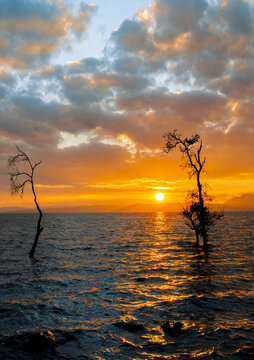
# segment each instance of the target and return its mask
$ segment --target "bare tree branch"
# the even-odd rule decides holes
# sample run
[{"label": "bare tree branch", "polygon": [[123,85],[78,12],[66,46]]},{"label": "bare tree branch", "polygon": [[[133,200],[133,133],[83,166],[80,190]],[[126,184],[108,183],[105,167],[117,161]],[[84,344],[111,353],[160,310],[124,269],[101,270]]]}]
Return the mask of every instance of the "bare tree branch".
[{"label": "bare tree branch", "polygon": [[[39,214],[39,218],[37,224],[37,229],[34,242],[29,255],[31,259],[34,255],[35,249],[41,232],[43,231],[43,227],[41,227],[42,212],[39,206],[34,186],[34,171],[37,166],[41,164],[41,161],[37,162],[38,163],[33,164],[27,154],[23,151],[16,145],[16,148],[18,152],[15,156],[10,156],[8,162],[8,166],[10,169],[9,175],[10,177],[10,191],[11,195],[19,194],[22,198],[26,184],[30,183],[33,194],[36,207]],[[29,172],[23,169],[18,168],[22,165],[24,168],[27,164],[30,170]]]}]

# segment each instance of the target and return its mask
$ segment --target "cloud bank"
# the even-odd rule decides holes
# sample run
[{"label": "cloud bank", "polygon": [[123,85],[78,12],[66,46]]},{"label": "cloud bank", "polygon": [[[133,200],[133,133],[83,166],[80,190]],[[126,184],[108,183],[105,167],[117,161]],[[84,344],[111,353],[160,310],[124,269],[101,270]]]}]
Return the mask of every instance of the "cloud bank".
[{"label": "cloud bank", "polygon": [[198,133],[203,137],[208,162],[209,176],[213,179],[244,179],[254,186],[253,159],[254,61],[254,37],[253,31],[254,5],[252,1],[242,0],[218,1],[194,0],[156,0],[146,9],[140,9],[133,18],[124,20],[105,43],[104,54],[101,58],[86,57],[63,64],[52,65],[52,60],[59,50],[70,48],[74,39],[79,40],[81,47],[89,28],[89,21],[92,16],[96,19],[96,6],[80,1],[74,10],[63,1],[2,0],[0,20],[0,142],[1,179],[3,191],[7,192],[5,169],[6,158],[14,151],[12,144],[16,142],[36,158],[42,159],[45,164],[40,171],[40,183],[55,186],[63,183],[73,191],[84,183],[84,191],[88,191],[89,184],[134,181],[138,176],[154,179],[150,167],[156,167],[158,180],[175,181],[182,176],[177,164],[177,154],[162,159],[161,153],[163,132],[177,128],[185,136]]}]

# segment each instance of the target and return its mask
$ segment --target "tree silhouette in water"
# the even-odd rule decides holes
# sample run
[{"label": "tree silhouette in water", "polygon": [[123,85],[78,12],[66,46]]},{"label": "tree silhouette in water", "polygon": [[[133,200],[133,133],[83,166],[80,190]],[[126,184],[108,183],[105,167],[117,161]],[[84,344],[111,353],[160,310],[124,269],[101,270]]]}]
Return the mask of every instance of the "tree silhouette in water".
[{"label": "tree silhouette in water", "polygon": [[182,208],[182,214],[186,219],[186,223],[194,232],[195,230],[197,244],[199,244],[199,237],[202,236],[204,248],[208,246],[208,231],[211,225],[212,225],[223,216],[223,213],[211,212],[205,204],[205,200],[211,200],[206,191],[206,185],[201,183],[201,175],[204,170],[204,168],[206,161],[206,157],[201,157],[201,153],[203,146],[199,134],[194,135],[189,138],[183,137],[175,130],[172,132],[168,132],[163,135],[166,142],[164,149],[166,153],[170,153],[173,149],[178,147],[184,156],[184,165],[190,169],[189,174],[189,178],[196,177],[196,187],[194,191],[190,192],[188,196],[189,202]]},{"label": "tree silhouette in water", "polygon": [[18,153],[14,156],[10,156],[8,161],[8,165],[11,170],[9,173],[10,177],[10,183],[11,187],[10,189],[11,195],[15,195],[19,194],[22,197],[24,193],[25,185],[30,184],[34,198],[34,202],[36,206],[39,216],[37,224],[37,228],[35,237],[34,242],[29,254],[29,257],[32,258],[34,257],[34,253],[39,239],[39,237],[44,228],[41,225],[42,216],[42,212],[39,206],[35,190],[34,183],[34,173],[37,166],[41,164],[41,161],[37,162],[38,163],[33,164],[27,154],[23,151],[16,145]]}]

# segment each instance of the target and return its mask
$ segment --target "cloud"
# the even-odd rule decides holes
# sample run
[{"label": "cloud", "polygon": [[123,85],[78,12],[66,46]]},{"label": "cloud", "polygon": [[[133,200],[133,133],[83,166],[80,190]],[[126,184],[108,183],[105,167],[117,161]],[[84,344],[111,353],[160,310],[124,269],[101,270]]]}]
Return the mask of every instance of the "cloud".
[{"label": "cloud", "polygon": [[60,189],[73,188],[73,186],[71,185],[57,184],[57,185],[41,184],[36,183],[35,186],[39,188],[43,188],[56,189]]},{"label": "cloud", "polygon": [[220,14],[221,19],[227,27],[229,31],[237,35],[250,35],[253,30],[253,7],[247,1],[239,0],[229,0],[222,3],[219,14]]},{"label": "cloud", "polygon": [[128,151],[121,147],[116,145],[108,145],[94,140],[89,143],[83,143],[79,146],[75,147],[69,147],[61,150],[57,149],[51,153],[49,157],[49,152],[45,149],[45,153],[35,154],[34,157],[43,160],[44,168],[40,169],[41,173],[40,179],[40,183],[59,185],[59,179],[64,179],[64,185],[77,185],[88,182],[101,178],[110,176],[113,172],[125,167],[125,161],[130,158]]},{"label": "cloud", "polygon": [[209,4],[204,0],[157,0],[152,7],[152,10],[156,24],[154,36],[157,43],[167,43],[171,41],[182,33],[186,33],[194,30],[199,27],[199,22],[203,16],[204,12]]},{"label": "cloud", "polygon": [[18,0],[7,1],[5,0],[1,0],[1,10],[0,19],[27,19],[37,17],[39,13],[41,19],[46,19],[46,20],[59,14],[59,8],[56,2],[37,0],[38,1],[28,0],[24,1]]},{"label": "cloud", "polygon": [[77,61],[75,61],[66,63],[65,70],[66,68],[66,72],[68,75],[75,74],[84,73],[88,74],[92,73],[96,73],[100,71],[100,69],[104,67],[104,61],[92,57],[88,57]]},{"label": "cloud", "polygon": [[118,53],[122,51],[127,52],[133,52],[142,53],[143,51],[148,52],[153,51],[153,43],[151,38],[149,34],[147,26],[143,23],[135,20],[125,20],[121,25],[118,30],[114,31],[111,36],[111,41],[117,45],[114,49],[115,52]]},{"label": "cloud", "polygon": [[27,68],[37,66],[46,62],[51,55],[65,45],[70,44],[71,40],[72,34],[79,37],[87,30],[87,25],[91,16],[96,10],[95,6],[86,4],[81,2],[76,14],[69,11],[62,2],[55,1],[25,0],[1,0],[0,30],[1,32],[0,43],[0,66],[25,70]]},{"label": "cloud", "polygon": [[104,54],[101,58],[87,57],[55,65],[49,62],[49,57],[74,38],[80,38],[87,30],[87,23],[96,10],[94,6],[79,2],[77,8],[71,9],[57,1],[13,1],[2,1],[4,13],[0,18],[0,61],[11,68],[4,66],[0,71],[0,141],[4,154],[2,160],[10,150],[10,142],[17,142],[45,163],[45,170],[41,170],[40,184],[58,185],[63,183],[69,186],[83,182],[94,184],[96,182],[112,184],[112,176],[124,184],[130,179],[153,176],[156,169],[158,176],[177,179],[183,170],[176,170],[179,157],[176,152],[168,157],[162,156],[163,132],[177,128],[185,137],[198,132],[203,139],[208,160],[208,172],[211,177],[221,176],[228,177],[243,173],[252,174],[251,165],[253,161],[253,112],[254,108],[253,21],[254,4],[249,1],[155,0],[149,9],[138,12],[137,16],[123,21],[107,41]]},{"label": "cloud", "polygon": [[148,60],[141,56],[137,54],[123,54],[116,57],[112,62],[112,70],[116,72],[116,73],[125,74],[136,76],[139,75],[149,75],[167,71],[167,65],[166,67],[165,59],[161,58]]},{"label": "cloud", "polygon": [[97,9],[97,7],[93,4],[89,4],[89,5],[84,2],[81,2],[79,7],[77,11],[77,15],[73,17],[70,26],[71,31],[78,37],[82,36],[85,32],[87,29],[87,25],[90,19],[91,15],[95,13]]}]

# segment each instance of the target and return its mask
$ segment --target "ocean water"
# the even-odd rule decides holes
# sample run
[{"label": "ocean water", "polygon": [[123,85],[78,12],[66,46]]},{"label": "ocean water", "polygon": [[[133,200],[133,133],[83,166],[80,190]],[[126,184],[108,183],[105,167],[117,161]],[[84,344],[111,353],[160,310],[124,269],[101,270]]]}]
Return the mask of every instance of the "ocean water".
[{"label": "ocean water", "polygon": [[[208,253],[196,247],[194,234],[189,231],[180,215],[160,213],[141,214],[45,214],[43,218],[44,230],[39,241],[34,260],[29,259],[28,254],[33,241],[37,218],[37,214],[0,214],[0,359],[76,359],[120,360],[125,359],[254,359],[254,213],[227,213],[210,233]],[[47,336],[53,338],[44,346],[30,346],[36,342],[35,334],[50,331]],[[180,332],[163,331],[163,324],[168,321],[173,327],[176,322],[183,324]]]}]

